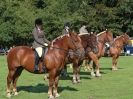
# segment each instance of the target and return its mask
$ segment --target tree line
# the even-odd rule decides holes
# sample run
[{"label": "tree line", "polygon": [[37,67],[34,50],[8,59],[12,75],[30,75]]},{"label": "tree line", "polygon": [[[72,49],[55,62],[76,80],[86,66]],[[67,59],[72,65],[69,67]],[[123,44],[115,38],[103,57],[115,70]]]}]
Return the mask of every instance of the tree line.
[{"label": "tree line", "polygon": [[131,0],[1,0],[0,5],[0,45],[2,46],[23,45],[30,45],[33,41],[32,32],[31,34],[33,27],[34,29],[34,20],[37,18],[42,18],[44,23],[44,28],[46,37],[50,40],[52,40],[63,33],[61,33],[64,23],[66,22],[70,22],[73,27],[77,29],[79,29],[81,25],[82,21],[87,23],[88,30],[90,31],[94,30],[96,33],[100,32],[106,28],[113,32],[114,35],[119,35],[124,32],[128,32],[129,36],[133,36],[132,31],[133,33],[133,1]]}]

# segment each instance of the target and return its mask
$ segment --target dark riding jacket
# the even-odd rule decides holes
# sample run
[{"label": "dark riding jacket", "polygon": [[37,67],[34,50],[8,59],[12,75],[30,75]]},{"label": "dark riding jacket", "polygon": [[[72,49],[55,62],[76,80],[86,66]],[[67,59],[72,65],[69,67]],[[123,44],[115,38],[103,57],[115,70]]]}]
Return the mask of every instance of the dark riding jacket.
[{"label": "dark riding jacket", "polygon": [[64,28],[62,32],[62,34],[68,34],[69,33],[69,29]]},{"label": "dark riding jacket", "polygon": [[41,47],[45,47],[44,44],[45,43],[49,44],[51,42],[47,40],[45,36],[43,31],[36,28],[34,28],[32,34],[33,34],[34,40],[33,45],[32,43],[33,48]]}]

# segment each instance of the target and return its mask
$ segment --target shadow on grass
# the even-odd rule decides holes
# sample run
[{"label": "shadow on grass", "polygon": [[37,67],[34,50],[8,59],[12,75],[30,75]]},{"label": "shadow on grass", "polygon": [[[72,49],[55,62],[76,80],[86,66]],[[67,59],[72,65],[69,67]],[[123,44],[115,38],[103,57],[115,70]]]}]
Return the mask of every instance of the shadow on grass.
[{"label": "shadow on grass", "polygon": [[[100,68],[100,70],[108,70],[112,71],[112,68]],[[117,68],[120,69],[125,69],[123,68]]]},{"label": "shadow on grass", "polygon": [[[83,79],[91,79],[90,76],[90,72],[86,71],[88,72],[80,72],[80,78]],[[70,72],[66,74],[70,75],[66,77],[65,76],[61,76],[60,79],[63,80],[72,80],[73,73]]]},{"label": "shadow on grass", "polygon": [[[35,93],[47,93],[48,91],[48,86],[47,86],[44,84],[39,84],[35,86],[20,86],[18,87],[18,91],[25,91]],[[64,86],[66,87],[58,87],[58,89],[59,93],[60,93],[65,90],[72,91],[78,91],[78,90],[69,86]]]}]

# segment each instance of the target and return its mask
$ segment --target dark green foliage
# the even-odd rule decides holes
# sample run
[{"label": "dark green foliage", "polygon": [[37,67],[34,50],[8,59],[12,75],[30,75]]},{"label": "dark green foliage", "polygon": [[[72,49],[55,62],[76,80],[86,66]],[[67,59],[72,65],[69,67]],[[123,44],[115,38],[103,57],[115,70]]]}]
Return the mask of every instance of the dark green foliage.
[{"label": "dark green foliage", "polygon": [[34,27],[34,20],[39,17],[43,19],[45,32],[48,39],[52,40],[63,33],[60,32],[62,32],[63,26],[65,22],[69,22],[71,23],[73,28],[77,30],[79,29],[82,23],[82,22],[86,22],[88,27],[88,31],[96,30],[94,31],[99,32],[100,32],[106,28],[110,29],[114,34],[114,35],[118,35],[124,32],[128,32],[131,36],[133,36],[132,31],[133,33],[133,1],[131,0],[1,0],[0,7],[0,44],[3,45],[7,46],[27,44],[31,44],[33,40],[31,32]]}]

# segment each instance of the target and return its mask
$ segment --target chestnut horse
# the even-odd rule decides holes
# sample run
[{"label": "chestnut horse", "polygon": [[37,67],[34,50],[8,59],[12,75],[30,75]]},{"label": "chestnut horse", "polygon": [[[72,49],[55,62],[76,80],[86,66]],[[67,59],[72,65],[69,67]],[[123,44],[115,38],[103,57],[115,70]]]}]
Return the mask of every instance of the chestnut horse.
[{"label": "chestnut horse", "polygon": [[67,62],[69,63],[73,63],[73,83],[79,83],[80,81],[80,76],[79,74],[80,70],[80,66],[84,59],[91,59],[95,62],[96,66],[97,75],[101,75],[99,73],[99,65],[98,58],[94,55],[96,54],[93,54],[98,52],[98,48],[97,43],[98,45],[97,38],[97,37],[95,33],[92,34],[91,32],[91,34],[87,33],[83,33],[85,34],[79,34],[80,38],[81,38],[83,47],[85,50],[85,55],[81,57],[77,56],[79,55],[71,51],[71,53],[70,53],[68,58],[67,56]]},{"label": "chestnut horse", "polygon": [[109,50],[110,54],[112,58],[112,70],[117,70],[118,69],[117,65],[118,59],[121,53],[122,48],[123,50],[124,45],[128,44],[129,42],[129,37],[126,33],[124,34],[123,34],[120,36],[116,38],[115,39]]},{"label": "chestnut horse", "polygon": [[[69,48],[70,49],[72,49],[78,53],[79,55],[83,53],[84,51],[83,47],[82,46],[80,37],[75,32],[71,32],[68,34],[66,34],[59,37],[52,41],[48,48],[47,52],[46,52],[44,57],[43,58],[43,62],[44,62],[46,66],[45,66],[49,74],[49,84],[48,95],[50,99],[52,99],[55,97],[59,97],[59,95],[57,91],[58,84],[60,71],[61,71],[63,67],[64,69],[65,59],[68,53]],[[13,91],[14,95],[18,95],[16,85],[18,78],[20,75],[23,69],[24,69],[32,73],[34,73],[34,64],[35,58],[33,49],[29,47],[25,46],[18,46],[9,51],[8,55],[7,56],[8,69],[9,71],[7,78],[7,96],[10,97],[11,97],[11,91]],[[11,83],[13,86],[13,90],[11,90]],[[42,73],[40,70],[40,74]]]},{"label": "chestnut horse", "polygon": [[[98,35],[97,33],[98,41],[98,53],[92,56],[98,57],[96,58],[100,59],[104,54],[104,50],[105,44],[107,42],[111,45],[113,41],[113,36],[112,32],[111,32],[107,30],[106,30],[102,32],[101,31]],[[93,61],[93,65],[94,66],[90,67],[91,66],[87,64],[89,63],[90,64],[91,59],[88,61],[90,62],[86,62],[85,65],[87,69],[88,67],[91,68],[91,77],[92,76],[97,76],[97,74],[95,74],[94,70],[96,67],[96,65]],[[98,66],[99,66],[99,65],[98,64]],[[100,75],[99,74],[99,76],[100,76]]]}]

